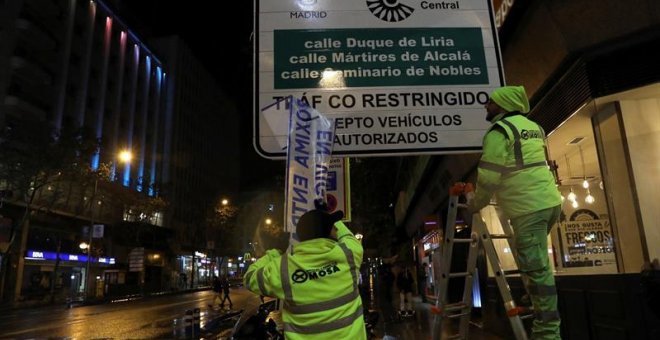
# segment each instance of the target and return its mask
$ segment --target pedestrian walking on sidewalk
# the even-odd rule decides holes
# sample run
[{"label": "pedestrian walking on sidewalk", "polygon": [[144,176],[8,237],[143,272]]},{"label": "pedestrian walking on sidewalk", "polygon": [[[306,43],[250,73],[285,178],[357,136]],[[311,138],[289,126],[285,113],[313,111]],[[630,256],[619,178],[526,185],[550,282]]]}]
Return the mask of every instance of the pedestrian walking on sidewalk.
[{"label": "pedestrian walking on sidewalk", "polygon": [[418,293],[420,296],[422,302],[425,303],[427,302],[426,292],[427,288],[427,276],[428,266],[426,262],[423,262],[421,267],[417,269],[418,277],[417,285],[418,287]]},{"label": "pedestrian walking on sidewalk", "polygon": [[412,295],[414,280],[410,271],[408,268],[404,267],[398,275],[396,281],[399,292],[400,300],[399,309],[400,313],[404,316],[413,314],[413,310]]},{"label": "pedestrian walking on sidewalk", "polygon": [[233,306],[233,304],[230,298],[230,282],[227,276],[225,275],[221,281],[221,289],[224,295],[220,304],[220,308],[224,308],[225,301],[228,301],[230,310]]},{"label": "pedestrian walking on sidewalk", "polygon": [[276,249],[268,250],[264,256],[250,266],[244,278],[245,287],[254,293],[278,298],[284,300],[282,316],[285,336],[287,340],[318,339],[336,339],[367,340],[364,313],[358,287],[358,271],[362,262],[363,248],[352,232],[342,223],[343,212],[339,211],[331,214],[320,206],[303,214],[296,225],[296,232],[300,243],[291,246],[291,250],[283,253]]},{"label": "pedestrian walking on sidewalk", "polygon": [[378,305],[380,308],[383,315],[384,322],[394,321],[395,317],[395,310],[392,292],[395,280],[392,272],[391,265],[387,263],[384,263],[379,266],[378,275]]},{"label": "pedestrian walking on sidewalk", "polygon": [[221,290],[222,292],[222,287],[220,279],[216,276],[214,275],[212,283],[212,289],[214,293],[213,296],[214,296],[212,302],[209,306],[212,307],[217,306],[216,301],[220,300],[221,301],[222,301]]},{"label": "pedestrian walking on sidewalk", "polygon": [[547,242],[547,235],[558,220],[561,209],[561,197],[556,185],[556,181],[548,162],[545,141],[545,134],[541,126],[526,117],[530,109],[524,86],[506,86],[494,90],[486,107],[487,114],[486,119],[492,123],[483,140],[483,152],[478,167],[478,177],[474,199],[468,209],[469,216],[478,211],[489,203],[492,196],[496,195],[497,203],[505,215],[509,218],[514,231],[514,238],[522,280],[533,304],[535,315],[532,330],[532,339],[560,340],[560,319],[557,307],[557,295],[554,277],[549,262]]}]

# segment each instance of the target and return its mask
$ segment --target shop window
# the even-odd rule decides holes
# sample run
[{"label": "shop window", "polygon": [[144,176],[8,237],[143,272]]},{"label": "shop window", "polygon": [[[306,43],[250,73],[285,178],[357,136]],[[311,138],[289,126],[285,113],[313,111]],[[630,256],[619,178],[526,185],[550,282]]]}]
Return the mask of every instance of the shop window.
[{"label": "shop window", "polygon": [[592,104],[584,107],[548,136],[548,144],[551,158],[558,164],[557,174],[560,184],[558,188],[562,195],[562,210],[559,223],[551,232],[550,252],[552,252],[557,275],[610,274],[619,272],[617,247],[619,246],[613,226],[606,197],[605,182],[601,173],[602,164],[599,159],[598,150],[591,118],[597,108]]}]

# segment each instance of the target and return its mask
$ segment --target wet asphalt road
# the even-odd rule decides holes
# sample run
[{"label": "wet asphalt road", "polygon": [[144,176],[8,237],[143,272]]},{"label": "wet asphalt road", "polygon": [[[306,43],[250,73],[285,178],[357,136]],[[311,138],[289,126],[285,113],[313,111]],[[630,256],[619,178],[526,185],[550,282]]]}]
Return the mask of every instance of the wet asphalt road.
[{"label": "wet asphalt road", "polygon": [[[0,339],[164,339],[173,338],[175,334],[174,328],[183,326],[182,319],[187,309],[199,308],[202,327],[210,319],[219,315],[220,311],[208,307],[214,297],[210,290],[192,293],[154,297],[131,301],[76,307],[69,309],[62,305],[27,309],[5,310],[0,313]],[[234,303],[233,310],[240,310],[250,301],[259,300],[257,296],[240,287],[231,290],[230,296]]]}]

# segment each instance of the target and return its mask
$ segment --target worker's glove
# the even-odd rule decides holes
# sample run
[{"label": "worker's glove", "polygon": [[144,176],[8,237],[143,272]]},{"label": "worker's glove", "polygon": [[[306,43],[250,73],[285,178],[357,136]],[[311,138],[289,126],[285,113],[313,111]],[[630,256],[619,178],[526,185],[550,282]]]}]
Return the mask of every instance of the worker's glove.
[{"label": "worker's glove", "polygon": [[328,212],[329,209],[328,208],[327,202],[321,199],[315,199],[314,202],[315,209],[326,212]]}]

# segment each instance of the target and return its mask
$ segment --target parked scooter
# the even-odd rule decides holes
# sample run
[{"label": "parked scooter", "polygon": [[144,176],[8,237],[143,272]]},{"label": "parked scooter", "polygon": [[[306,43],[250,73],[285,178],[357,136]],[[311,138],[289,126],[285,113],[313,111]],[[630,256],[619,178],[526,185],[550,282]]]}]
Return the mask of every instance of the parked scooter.
[{"label": "parked scooter", "polygon": [[277,325],[273,319],[269,317],[270,313],[276,309],[276,300],[269,301],[262,304],[258,296],[250,297],[247,305],[236,322],[232,330],[230,339],[235,340],[284,340],[283,334],[277,329]]},{"label": "parked scooter", "polygon": [[[262,304],[256,296],[249,299],[246,307],[235,324],[232,330],[230,340],[260,340],[264,339],[271,340],[284,340],[283,334],[277,329],[277,325],[273,319],[269,317],[271,312],[277,309],[276,300],[272,300]],[[375,329],[379,319],[379,314],[377,310],[364,310],[364,317],[367,339],[376,339],[376,334]]]}]

